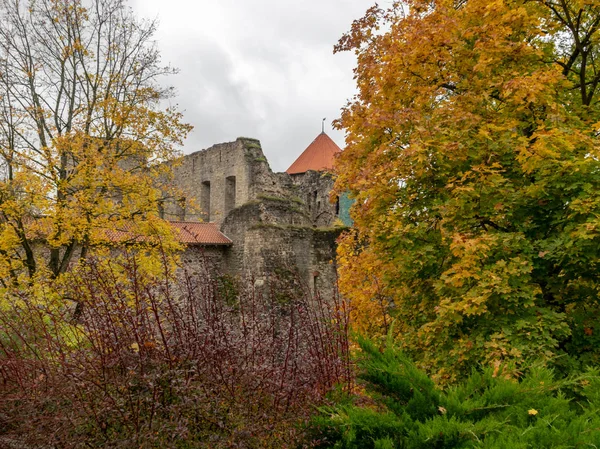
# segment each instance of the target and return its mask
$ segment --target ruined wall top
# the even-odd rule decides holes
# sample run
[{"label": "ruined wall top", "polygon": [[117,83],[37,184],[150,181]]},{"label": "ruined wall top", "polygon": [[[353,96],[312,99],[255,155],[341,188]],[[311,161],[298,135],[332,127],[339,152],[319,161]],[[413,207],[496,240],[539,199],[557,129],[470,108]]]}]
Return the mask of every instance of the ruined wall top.
[{"label": "ruined wall top", "polygon": [[280,175],[273,173],[263,152],[259,140],[241,137],[232,142],[217,144],[205,149],[184,156],[180,165],[174,168],[174,183],[182,191],[183,197],[167,205],[164,212],[165,218],[195,221],[210,221],[220,225],[231,210],[257,198],[261,195],[285,195],[286,184],[291,185],[291,180],[282,179]]}]

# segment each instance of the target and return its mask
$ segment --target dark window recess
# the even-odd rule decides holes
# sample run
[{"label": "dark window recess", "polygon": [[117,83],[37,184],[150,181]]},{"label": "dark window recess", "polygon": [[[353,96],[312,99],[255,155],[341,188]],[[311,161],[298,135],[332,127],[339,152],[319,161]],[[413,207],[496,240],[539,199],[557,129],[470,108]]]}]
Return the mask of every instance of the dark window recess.
[{"label": "dark window recess", "polygon": [[201,205],[200,203],[202,214],[202,218],[207,221],[210,221],[211,192],[211,186],[210,181],[203,181],[201,188]]},{"label": "dark window recess", "polygon": [[230,176],[226,178],[225,187],[225,212],[226,214],[236,206],[236,176]]},{"label": "dark window recess", "polygon": [[336,196],[335,211],[335,215],[338,216],[339,216],[340,208],[340,200],[339,196]]},{"label": "dark window recess", "polygon": [[182,197],[178,199],[177,204],[177,214],[178,220],[183,221],[185,220],[186,210],[186,197]]}]

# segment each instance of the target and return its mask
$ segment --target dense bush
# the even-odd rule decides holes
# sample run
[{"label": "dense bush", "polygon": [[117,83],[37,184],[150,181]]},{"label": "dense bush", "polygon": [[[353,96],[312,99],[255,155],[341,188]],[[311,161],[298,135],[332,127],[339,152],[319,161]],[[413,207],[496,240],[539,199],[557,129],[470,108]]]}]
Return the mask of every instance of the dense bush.
[{"label": "dense bush", "polygon": [[257,290],[252,279],[235,285],[228,279],[228,298],[222,298],[223,282],[207,273],[173,276],[169,267],[139,265],[139,255],[129,254],[118,260],[90,260],[52,289],[37,287],[1,299],[0,306],[0,446],[71,448],[87,447],[160,448],[219,447],[286,447],[293,444],[299,433],[297,424],[309,415],[313,403],[318,402],[335,384],[350,381],[346,317],[335,298],[324,302],[297,284],[288,288],[286,301],[281,301],[281,288],[274,295],[269,282]]},{"label": "dense bush", "polygon": [[340,399],[334,405],[321,408],[321,413],[312,420],[310,428],[315,447],[340,449],[445,448],[555,448],[600,447],[600,372],[591,369],[576,378],[556,380],[551,370],[540,366],[531,366],[518,382],[500,368],[474,372],[465,381],[454,387],[442,391],[404,355],[390,345],[381,351],[370,342],[361,340],[360,376],[368,393]]}]

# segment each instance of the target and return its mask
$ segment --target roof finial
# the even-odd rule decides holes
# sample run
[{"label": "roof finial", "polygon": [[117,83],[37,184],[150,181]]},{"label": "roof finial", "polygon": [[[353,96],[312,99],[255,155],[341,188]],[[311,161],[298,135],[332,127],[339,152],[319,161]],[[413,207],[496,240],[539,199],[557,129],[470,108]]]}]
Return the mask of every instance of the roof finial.
[{"label": "roof finial", "polygon": [[324,125],[326,118],[323,118],[322,121],[322,133],[324,133]]}]

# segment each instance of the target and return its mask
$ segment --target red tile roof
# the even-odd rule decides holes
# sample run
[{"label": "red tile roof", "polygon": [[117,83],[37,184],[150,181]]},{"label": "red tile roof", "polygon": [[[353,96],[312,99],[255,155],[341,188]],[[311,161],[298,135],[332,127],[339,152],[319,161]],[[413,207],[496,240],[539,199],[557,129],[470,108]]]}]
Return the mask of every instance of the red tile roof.
[{"label": "red tile roof", "polygon": [[[169,223],[175,232],[179,242],[188,245],[223,245],[227,246],[232,245],[232,241],[219,231],[218,227],[213,223],[169,221]],[[133,223],[126,223],[117,228],[106,230],[106,238],[112,242],[138,242],[148,240],[147,236],[141,235],[135,231]]]},{"label": "red tile roof", "polygon": [[232,245],[232,241],[222,233],[214,223],[185,222],[171,221],[170,223],[173,228],[178,231],[179,241],[182,243],[192,245],[196,244],[201,245]]},{"label": "red tile roof", "polygon": [[[188,245],[232,245],[233,242],[221,232],[215,223],[200,222],[168,221],[176,233],[177,239],[180,243]],[[141,242],[151,240],[150,236],[144,234],[138,230],[136,222],[121,222],[113,227],[98,230],[104,238],[110,242]],[[51,231],[52,227],[48,220],[43,218],[29,220],[36,225],[29,230],[29,237],[33,239],[45,239]]]},{"label": "red tile roof", "polygon": [[289,174],[297,174],[304,173],[309,170],[321,171],[322,170],[332,170],[335,163],[335,155],[341,151],[338,145],[326,134],[322,131],[306,149],[286,171]]}]

